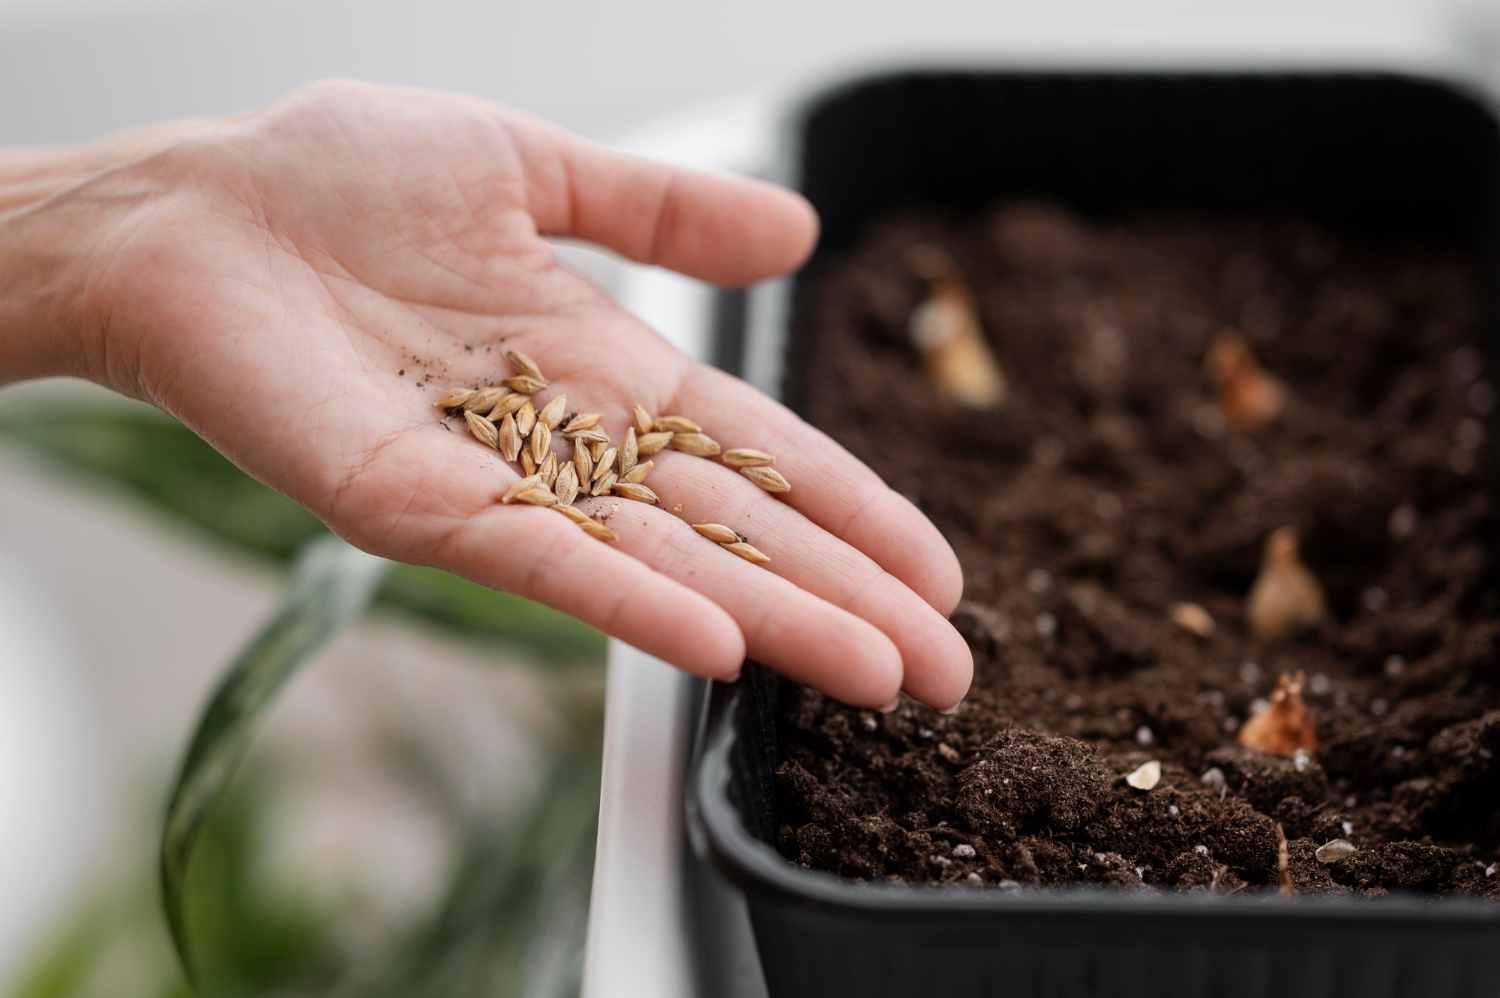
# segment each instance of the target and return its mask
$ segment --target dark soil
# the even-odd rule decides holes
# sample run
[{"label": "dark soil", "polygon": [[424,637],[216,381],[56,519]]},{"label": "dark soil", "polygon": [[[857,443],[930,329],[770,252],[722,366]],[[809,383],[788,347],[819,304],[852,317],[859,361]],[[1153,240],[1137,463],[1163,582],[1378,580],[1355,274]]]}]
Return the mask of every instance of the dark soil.
[{"label": "dark soil", "polygon": [[[980,222],[910,216],[890,220],[827,270],[801,303],[801,323],[817,331],[807,382],[809,416],[923,508],[951,541],[965,568],[966,598],[953,618],[976,654],[976,684],[957,714],[947,717],[905,699],[894,715],[846,707],[794,686],[785,698],[779,848],[795,862],[864,880],[997,885],[1097,883],[1135,888],[1236,890],[1276,885],[1277,822],[1284,824],[1297,892],[1378,894],[1394,888],[1500,896],[1500,599],[1486,416],[1496,401],[1477,342],[1483,302],[1475,262],[1452,250],[1342,240],[1297,222],[1150,217],[1093,225],[1041,206],[1014,206]],[[944,400],[926,383],[904,330],[925,289],[904,254],[916,240],[941,242],[959,261],[1013,389],[1000,411],[977,415]],[[1326,588],[1334,619],[1317,632],[1270,646],[1249,637],[1242,612],[1267,533],[1285,524],[1301,531],[1304,559]],[[1281,421],[1250,436],[1225,432],[1201,367],[1209,339],[1225,325],[1242,329],[1264,366],[1291,389]],[[1311,760],[1258,754],[1237,746],[1234,732],[1283,673],[1302,670],[1321,745]],[[1204,640],[1169,623],[1168,607],[1182,599],[1206,606],[1219,626]],[[1128,787],[1122,776],[1151,758],[1162,763],[1161,783],[1148,793]],[[1333,838],[1348,838],[1359,851],[1332,866],[1314,861],[1314,848]]]}]

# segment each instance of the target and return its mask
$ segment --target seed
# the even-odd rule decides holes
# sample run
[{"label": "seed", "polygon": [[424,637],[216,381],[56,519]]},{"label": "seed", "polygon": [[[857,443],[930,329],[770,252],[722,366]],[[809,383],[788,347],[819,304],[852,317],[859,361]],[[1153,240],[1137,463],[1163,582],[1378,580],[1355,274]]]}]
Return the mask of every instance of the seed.
[{"label": "seed", "polygon": [[738,468],[768,466],[774,464],[776,459],[772,454],[749,448],[733,448],[724,453],[722,459],[724,463]]},{"label": "seed", "polygon": [[486,416],[490,410],[510,393],[508,389],[501,387],[485,387],[476,391],[463,403],[462,408],[466,411],[474,412]]},{"label": "seed", "polygon": [[635,426],[627,428],[625,437],[618,450],[617,461],[618,470],[621,475],[628,473],[637,463],[637,438]]},{"label": "seed", "polygon": [[1230,428],[1238,430],[1253,430],[1278,418],[1285,405],[1285,388],[1262,369],[1244,337],[1234,329],[1224,329],[1216,335],[1204,359],[1204,370],[1217,389],[1217,402]]},{"label": "seed", "polygon": [[555,492],[555,482],[558,475],[558,461],[555,452],[548,452],[538,469],[537,473],[541,475],[548,488]]},{"label": "seed", "polygon": [[573,462],[576,468],[578,483],[585,484],[591,482],[592,478],[593,462],[592,455],[584,444],[576,444],[574,451]]},{"label": "seed", "polygon": [[724,525],[711,523],[692,525],[693,529],[703,536],[716,543],[723,544],[731,544],[739,542],[742,538],[734,531]]},{"label": "seed", "polygon": [[488,412],[488,418],[493,422],[499,422],[506,414],[513,414],[520,410],[529,400],[529,396],[521,393],[509,392]]},{"label": "seed", "polygon": [[498,436],[494,425],[484,418],[472,412],[465,411],[464,417],[469,430],[473,436],[481,442],[492,448],[498,449]]},{"label": "seed", "polygon": [[[962,756],[957,749],[945,742],[940,742],[937,746],[938,754],[947,761],[956,765],[962,761]],[[969,849],[969,854],[973,853],[972,847],[965,847]]]},{"label": "seed", "polygon": [[530,453],[529,449],[523,449],[520,455],[520,461],[524,474],[529,476],[538,472],[538,465]]},{"label": "seed", "polygon": [[563,416],[566,404],[566,395],[558,395],[548,402],[538,414],[537,419],[550,430],[555,429]]},{"label": "seed", "polygon": [[692,420],[682,416],[661,416],[652,421],[652,430],[676,433],[694,433],[701,432],[701,426]]},{"label": "seed", "polygon": [[659,500],[655,492],[645,485],[634,484],[617,481],[612,488],[613,494],[621,497],[654,505],[658,504]]},{"label": "seed", "polygon": [[773,493],[784,493],[790,491],[790,485],[780,473],[769,467],[741,467],[740,472],[763,490]]},{"label": "seed", "polygon": [[591,519],[586,522],[580,523],[580,528],[593,537],[602,541],[611,542],[618,540],[618,536],[614,531],[600,523]]},{"label": "seed", "polygon": [[550,451],[551,443],[551,431],[544,423],[537,421],[529,437],[529,449],[533,459],[540,466]]},{"label": "seed", "polygon": [[601,439],[590,440],[587,445],[591,455],[596,465],[601,459],[608,448],[609,439],[607,434],[601,434]]},{"label": "seed", "polygon": [[733,553],[746,560],[756,564],[764,564],[770,560],[766,555],[747,542],[738,541],[721,545],[724,549]]},{"label": "seed", "polygon": [[522,478],[510,486],[502,498],[502,503],[509,504],[514,502],[516,496],[523,492],[538,486],[541,481],[540,476],[534,475]]},{"label": "seed", "polygon": [[698,431],[685,431],[683,432],[674,432],[670,444],[673,449],[696,456],[705,457],[720,454],[720,445],[714,440]]},{"label": "seed", "polygon": [[563,501],[561,495],[559,495],[559,504],[552,508],[563,514],[576,523],[592,522],[590,518],[586,513],[574,506],[570,505]]},{"label": "seed", "polygon": [[593,427],[578,431],[564,430],[564,438],[570,440],[577,444],[607,443],[609,438],[606,432],[599,428]]},{"label": "seed", "polygon": [[654,421],[652,416],[641,405],[636,404],[633,409],[633,424],[639,436],[643,436],[652,431]]},{"label": "seed", "polygon": [[455,387],[449,389],[433,404],[437,407],[444,408],[460,407],[471,397],[476,393],[476,389],[463,387]]},{"label": "seed", "polygon": [[617,454],[617,448],[610,448],[604,452],[602,456],[597,457],[592,476],[591,481],[596,482],[606,473],[611,471]]},{"label": "seed", "polygon": [[524,437],[528,437],[536,425],[536,411],[531,401],[528,397],[516,412],[515,416],[519,433]]},{"label": "seed", "polygon": [[1267,705],[1249,718],[1239,730],[1237,739],[1241,745],[1256,751],[1293,757],[1299,750],[1310,753],[1316,751],[1318,744],[1315,728],[1306,704],[1301,695],[1305,680],[1304,674],[1299,672],[1294,676],[1282,672]]},{"label": "seed", "polygon": [[558,504],[558,497],[550,490],[539,485],[519,493],[515,496],[515,502],[533,505],[549,506]]},{"label": "seed", "polygon": [[1345,839],[1333,839],[1318,847],[1314,854],[1316,860],[1321,864],[1330,865],[1341,861],[1357,851],[1357,847]]},{"label": "seed", "polygon": [[507,413],[501,422],[498,433],[499,443],[499,449],[507,461],[516,461],[519,455],[522,444],[522,439],[513,415]]},{"label": "seed", "polygon": [[1144,791],[1150,791],[1159,783],[1161,776],[1161,763],[1156,760],[1150,760],[1134,770],[1125,777],[1127,783],[1133,788]]},{"label": "seed", "polygon": [[571,440],[572,435],[596,427],[602,418],[602,413],[576,413],[569,416],[563,424],[563,433]]},{"label": "seed", "polygon": [[1169,618],[1173,624],[1203,639],[1211,636],[1215,628],[1215,621],[1206,609],[1197,603],[1187,602],[1173,603],[1169,611]]},{"label": "seed", "polygon": [[637,449],[638,457],[653,455],[659,452],[671,442],[673,436],[672,432],[663,431],[647,433],[639,436],[637,442]]},{"label": "seed", "polygon": [[625,474],[620,476],[620,482],[631,484],[639,484],[643,482],[653,467],[654,462],[647,461],[643,463],[638,464]]},{"label": "seed", "polygon": [[534,394],[547,388],[550,384],[546,380],[523,374],[504,379],[503,385],[515,391],[527,394]]},{"label": "seed", "polygon": [[606,471],[598,480],[593,483],[590,494],[595,497],[606,495],[613,488],[619,478],[616,473],[612,471]]},{"label": "seed", "polygon": [[524,353],[513,350],[508,350],[505,355],[507,360],[518,374],[530,376],[539,380],[545,380],[539,367],[534,360]]},{"label": "seed", "polygon": [[1300,559],[1298,534],[1292,527],[1281,527],[1271,532],[1265,540],[1260,571],[1246,600],[1246,615],[1254,636],[1264,641],[1278,640],[1296,631],[1309,628],[1319,623],[1327,614],[1326,599],[1318,580]]},{"label": "seed", "polygon": [[569,505],[576,499],[579,489],[579,484],[576,467],[572,462],[563,465],[557,472],[552,487],[560,502],[565,505]]}]

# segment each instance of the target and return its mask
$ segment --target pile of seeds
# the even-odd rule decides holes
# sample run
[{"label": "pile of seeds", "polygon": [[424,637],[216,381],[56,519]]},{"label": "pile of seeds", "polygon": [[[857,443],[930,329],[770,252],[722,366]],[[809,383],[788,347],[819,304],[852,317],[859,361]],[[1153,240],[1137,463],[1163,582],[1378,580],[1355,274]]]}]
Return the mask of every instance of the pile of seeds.
[{"label": "pile of seeds", "polygon": [[[434,404],[451,416],[463,418],[472,436],[521,468],[522,476],[503,495],[503,504],[519,503],[553,508],[575,522],[590,536],[609,542],[619,539],[615,532],[574,505],[580,499],[611,495],[659,506],[659,496],[644,483],[655,463],[644,459],[667,448],[698,457],[717,457],[768,493],[788,493],[791,485],[773,467],[775,456],[752,448],[724,450],[696,421],[680,415],[653,417],[643,406],[634,405],[631,424],[617,446],[601,425],[602,413],[566,412],[566,394],[556,394],[538,410],[532,398],[551,386],[534,359],[516,350],[505,355],[516,373],[497,386],[449,388]],[[698,524],[693,529],[730,552],[758,565],[770,560],[740,533],[719,524]],[[554,434],[572,445],[571,457],[560,456],[554,448]]]}]

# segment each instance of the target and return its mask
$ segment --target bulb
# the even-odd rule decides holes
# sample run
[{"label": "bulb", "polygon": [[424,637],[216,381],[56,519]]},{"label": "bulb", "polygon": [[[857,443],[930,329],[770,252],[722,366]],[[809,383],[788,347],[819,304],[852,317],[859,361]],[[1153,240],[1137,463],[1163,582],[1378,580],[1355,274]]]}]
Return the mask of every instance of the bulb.
[{"label": "bulb", "polygon": [[956,264],[945,251],[935,246],[924,244],[913,248],[909,257],[915,269],[929,282],[929,297],[913,311],[908,323],[908,337],[922,357],[928,377],[944,395],[970,408],[990,408],[1001,404],[1008,393],[1007,380],[983,332],[972,293],[963,282]]},{"label": "bulb", "polygon": [[1321,585],[1299,558],[1299,537],[1292,527],[1281,527],[1271,533],[1266,540],[1260,571],[1247,598],[1246,614],[1252,633],[1261,640],[1274,641],[1319,622],[1326,615],[1326,602]]},{"label": "bulb", "polygon": [[1205,358],[1204,369],[1217,391],[1217,401],[1229,428],[1242,431],[1254,430],[1276,419],[1283,409],[1285,398],[1283,386],[1260,367],[1244,337],[1234,329],[1224,329],[1215,337]]},{"label": "bulb", "polygon": [[1294,757],[1299,751],[1311,754],[1317,749],[1316,733],[1306,705],[1301,696],[1305,678],[1300,672],[1293,676],[1283,673],[1278,679],[1276,687],[1267,706],[1244,723],[1237,737],[1240,744],[1255,751]]}]

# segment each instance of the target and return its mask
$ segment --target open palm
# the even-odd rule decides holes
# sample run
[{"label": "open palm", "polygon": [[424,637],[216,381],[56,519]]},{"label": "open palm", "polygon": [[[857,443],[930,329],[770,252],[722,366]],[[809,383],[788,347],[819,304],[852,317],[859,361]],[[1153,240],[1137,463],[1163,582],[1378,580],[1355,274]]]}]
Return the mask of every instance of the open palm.
[{"label": "open palm", "polygon": [[[817,226],[810,210],[797,196],[761,184],[682,171],[602,151],[539,123],[471,99],[351,84],[322,84],[238,118],[178,128],[166,142],[79,185],[68,198],[107,198],[124,208],[93,257],[88,297],[97,378],[168,408],[250,473],[301,502],[352,543],[384,557],[432,565],[556,607],[695,674],[729,678],[747,655],[852,703],[882,706],[901,690],[944,709],[966,692],[972,667],[967,647],[946,622],[962,584],[952,552],[923,516],[835,443],[741,381],[691,361],[556,260],[543,235],[573,236],[719,284],[746,283],[794,268],[809,251]],[[536,404],[566,393],[568,411],[599,412],[612,439],[622,439],[633,407],[690,416],[724,446],[769,450],[793,489],[774,497],[718,461],[663,450],[648,481],[661,506],[600,497],[581,504],[607,519],[619,542],[599,543],[555,511],[497,501],[521,473],[432,404],[448,386],[495,384],[511,374],[505,350],[532,355],[552,382]],[[771,558],[757,567],[695,534],[689,523],[729,524]]]}]

